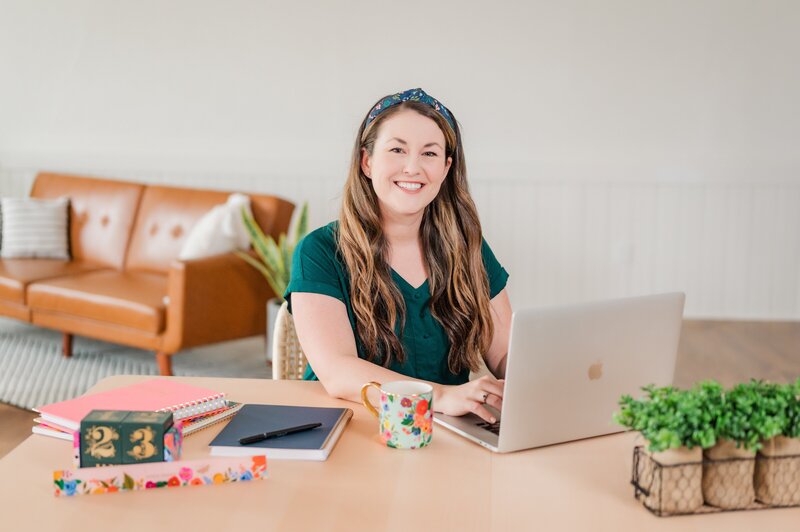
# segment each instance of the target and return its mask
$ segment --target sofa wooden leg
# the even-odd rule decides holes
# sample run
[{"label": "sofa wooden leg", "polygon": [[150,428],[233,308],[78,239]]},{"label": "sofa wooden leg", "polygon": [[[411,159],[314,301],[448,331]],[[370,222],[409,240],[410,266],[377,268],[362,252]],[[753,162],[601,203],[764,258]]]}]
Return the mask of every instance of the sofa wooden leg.
[{"label": "sofa wooden leg", "polygon": [[68,358],[72,356],[73,335],[68,333],[63,333],[63,353],[64,357]]},{"label": "sofa wooden leg", "polygon": [[159,369],[160,375],[165,376],[172,376],[172,371],[171,356],[168,354],[160,351],[156,353],[156,359]]}]

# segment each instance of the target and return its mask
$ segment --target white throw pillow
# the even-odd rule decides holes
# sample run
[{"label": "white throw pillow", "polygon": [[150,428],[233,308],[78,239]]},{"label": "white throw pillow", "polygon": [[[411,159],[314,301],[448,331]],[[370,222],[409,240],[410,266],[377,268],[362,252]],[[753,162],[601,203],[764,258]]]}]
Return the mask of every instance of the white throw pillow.
[{"label": "white throw pillow", "polygon": [[241,215],[242,206],[251,214],[250,199],[247,195],[235,193],[230,195],[225,204],[215,206],[196,223],[188,235],[179,255],[179,260],[187,260],[198,259],[230,252],[237,250],[247,250],[250,244],[249,237]]},{"label": "white throw pillow", "polygon": [[38,258],[69,259],[69,199],[3,198],[0,202],[0,211],[2,215],[2,234],[0,258]]}]

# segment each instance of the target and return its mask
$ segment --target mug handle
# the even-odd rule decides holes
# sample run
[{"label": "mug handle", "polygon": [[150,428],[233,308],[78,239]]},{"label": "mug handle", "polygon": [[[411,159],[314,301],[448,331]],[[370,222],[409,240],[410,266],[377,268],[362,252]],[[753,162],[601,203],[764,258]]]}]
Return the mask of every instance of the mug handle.
[{"label": "mug handle", "polygon": [[372,386],[381,391],[381,384],[377,382],[372,381],[363,385],[361,389],[361,397],[363,405],[376,417],[379,417],[379,413],[377,409],[371,404],[367,396],[368,388]]}]

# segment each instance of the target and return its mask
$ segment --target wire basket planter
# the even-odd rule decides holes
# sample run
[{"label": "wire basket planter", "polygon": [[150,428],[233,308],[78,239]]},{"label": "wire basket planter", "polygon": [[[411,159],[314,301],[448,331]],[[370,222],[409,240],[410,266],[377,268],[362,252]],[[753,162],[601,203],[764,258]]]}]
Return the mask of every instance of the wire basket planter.
[{"label": "wire basket planter", "polygon": [[726,511],[757,510],[800,506],[800,455],[768,456],[757,454],[751,458],[731,458],[716,460],[705,458],[698,462],[689,462],[665,465],[653,458],[642,446],[636,446],[633,452],[633,466],[631,483],[634,487],[634,496],[650,511],[659,517],[711,513]]}]

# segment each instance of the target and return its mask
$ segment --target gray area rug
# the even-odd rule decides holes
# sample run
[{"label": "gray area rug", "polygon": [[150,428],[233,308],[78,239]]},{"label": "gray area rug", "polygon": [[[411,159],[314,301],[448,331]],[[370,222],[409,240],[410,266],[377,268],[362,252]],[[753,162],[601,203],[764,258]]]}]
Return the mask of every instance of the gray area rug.
[{"label": "gray area rug", "polygon": [[[115,375],[158,375],[154,353],[81,337],[74,337],[72,358],[62,356],[62,335],[58,332],[0,317],[0,401],[27,409],[75,397],[83,393],[101,379]],[[267,364],[263,338],[256,337],[187,350],[173,356],[173,374],[184,376],[207,376],[253,378],[271,378],[271,369]]]}]

